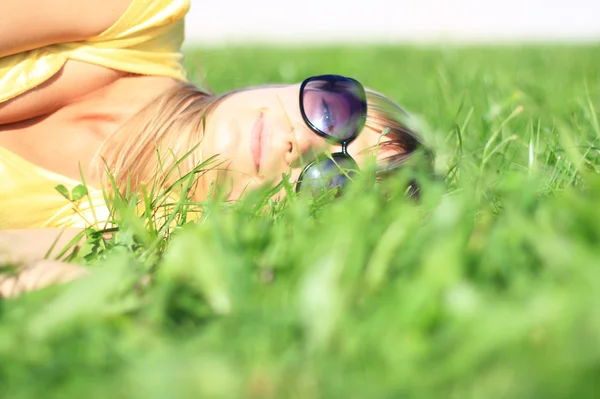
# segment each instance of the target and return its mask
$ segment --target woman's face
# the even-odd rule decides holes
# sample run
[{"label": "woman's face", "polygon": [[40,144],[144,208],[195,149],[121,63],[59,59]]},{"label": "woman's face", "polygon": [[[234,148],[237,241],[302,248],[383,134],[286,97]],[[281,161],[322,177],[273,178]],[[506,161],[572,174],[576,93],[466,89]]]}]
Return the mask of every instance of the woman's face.
[{"label": "woman's face", "polygon": [[[324,153],[332,153],[341,151],[341,145],[330,143],[313,131],[305,122],[300,111],[299,100],[300,83],[295,85],[263,87],[244,90],[227,96],[207,117],[202,152],[204,160],[216,154],[219,166],[207,173],[203,181],[206,185],[202,191],[207,193],[209,182],[216,181],[219,187],[226,189],[227,199],[237,199],[246,191],[265,184],[273,184],[279,182],[283,173],[290,173],[292,183],[297,180],[304,167],[318,155]],[[347,148],[349,154],[361,167],[369,156],[373,157],[375,153],[374,147],[383,139],[379,133],[365,127],[357,138],[350,143]]]}]

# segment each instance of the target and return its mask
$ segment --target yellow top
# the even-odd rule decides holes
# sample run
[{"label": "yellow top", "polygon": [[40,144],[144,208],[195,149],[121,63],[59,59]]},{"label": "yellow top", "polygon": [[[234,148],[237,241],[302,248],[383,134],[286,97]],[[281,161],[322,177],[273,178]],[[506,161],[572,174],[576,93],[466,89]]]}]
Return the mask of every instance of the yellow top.
[{"label": "yellow top", "polygon": [[180,80],[185,80],[186,76],[185,71],[181,64],[182,56],[180,50],[184,37],[184,17],[190,7],[190,0],[133,0],[121,18],[111,27],[96,37],[84,41],[56,44],[0,58],[0,103],[22,94],[46,81],[59,71],[69,59],[90,63],[125,72],[146,75],[171,77]]},{"label": "yellow top", "polygon": [[109,211],[104,201],[102,191],[88,187],[88,195],[76,202],[70,202],[56,190],[56,186],[62,185],[70,191],[81,183],[41,168],[0,147],[0,230],[9,229],[54,227],[75,227],[82,228],[107,221],[109,217]]},{"label": "yellow top", "polygon": [[[52,77],[69,60],[77,60],[135,74],[169,77],[180,80],[186,80],[180,49],[184,38],[184,17],[190,7],[190,0],[133,0],[127,10],[115,24],[98,36],[85,41],[57,44],[5,57],[0,58],[0,104],[37,86]],[[70,190],[81,183],[36,166],[0,147],[0,229],[38,228],[43,227],[84,227],[95,222],[94,213],[99,221],[105,221],[109,215],[100,190],[90,189],[89,195],[77,204],[72,204],[54,189],[58,185],[63,185]]]}]

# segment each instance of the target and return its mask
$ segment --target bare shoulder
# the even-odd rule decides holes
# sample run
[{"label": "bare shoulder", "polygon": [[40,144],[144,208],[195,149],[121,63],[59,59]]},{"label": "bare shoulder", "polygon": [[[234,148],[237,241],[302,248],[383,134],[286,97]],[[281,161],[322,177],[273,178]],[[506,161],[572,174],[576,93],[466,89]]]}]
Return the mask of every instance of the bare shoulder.
[{"label": "bare shoulder", "polygon": [[52,44],[73,41],[85,40],[98,35],[114,24],[125,12],[133,0],[1,0],[0,5],[0,57]]}]

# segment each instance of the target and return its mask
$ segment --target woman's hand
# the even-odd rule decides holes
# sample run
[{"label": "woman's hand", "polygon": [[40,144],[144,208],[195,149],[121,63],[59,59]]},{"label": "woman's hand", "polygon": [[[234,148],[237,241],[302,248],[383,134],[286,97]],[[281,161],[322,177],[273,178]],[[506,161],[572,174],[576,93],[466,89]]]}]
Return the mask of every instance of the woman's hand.
[{"label": "woman's hand", "polygon": [[79,266],[52,260],[39,260],[25,266],[22,266],[16,275],[1,273],[2,268],[0,267],[0,298],[7,298],[14,297],[23,293],[46,287],[51,285],[69,282],[83,276],[87,273],[85,269]]},{"label": "woman's hand", "polygon": [[[37,229],[35,230],[16,230],[0,231],[0,297],[11,297],[29,291],[49,286],[53,284],[69,282],[86,274],[86,271],[83,267],[49,259],[54,256],[80,234],[81,230],[75,229]],[[3,273],[2,268],[7,266],[13,266],[17,269],[8,269]]]}]

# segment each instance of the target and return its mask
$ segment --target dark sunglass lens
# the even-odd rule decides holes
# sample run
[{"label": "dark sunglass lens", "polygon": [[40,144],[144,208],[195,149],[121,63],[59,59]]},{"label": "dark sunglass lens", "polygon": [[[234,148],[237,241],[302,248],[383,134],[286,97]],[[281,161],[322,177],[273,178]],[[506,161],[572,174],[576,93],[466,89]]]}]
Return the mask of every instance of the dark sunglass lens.
[{"label": "dark sunglass lens", "polygon": [[300,177],[297,188],[297,192],[310,192],[316,197],[332,189],[338,189],[338,195],[342,192],[344,188],[358,171],[358,167],[354,161],[350,158],[340,154],[338,155],[334,154],[333,159],[327,159],[315,162],[305,169]]},{"label": "dark sunglass lens", "polygon": [[302,98],[305,116],[312,125],[322,133],[333,137],[341,141],[348,140],[356,136],[363,127],[366,113],[366,106],[362,87],[355,81],[342,79],[338,80],[315,79],[307,82],[303,89]]}]

